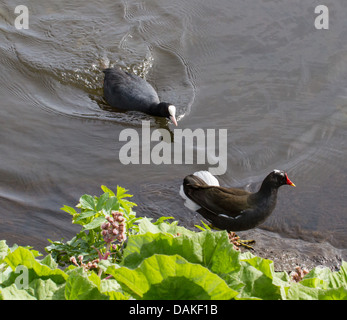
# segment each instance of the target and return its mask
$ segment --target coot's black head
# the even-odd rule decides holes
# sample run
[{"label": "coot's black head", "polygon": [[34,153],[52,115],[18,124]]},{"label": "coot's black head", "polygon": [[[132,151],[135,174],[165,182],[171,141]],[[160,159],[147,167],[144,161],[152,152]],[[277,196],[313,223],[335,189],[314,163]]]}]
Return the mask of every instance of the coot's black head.
[{"label": "coot's black head", "polygon": [[158,108],[160,109],[161,116],[169,118],[177,127],[177,123],[175,115],[176,113],[176,107],[170,103],[162,102],[158,104]]},{"label": "coot's black head", "polygon": [[264,184],[265,183],[273,188],[277,188],[283,185],[290,185],[295,187],[295,184],[288,178],[287,173],[283,172],[285,171],[275,169],[275,170],[270,173],[264,180]]}]

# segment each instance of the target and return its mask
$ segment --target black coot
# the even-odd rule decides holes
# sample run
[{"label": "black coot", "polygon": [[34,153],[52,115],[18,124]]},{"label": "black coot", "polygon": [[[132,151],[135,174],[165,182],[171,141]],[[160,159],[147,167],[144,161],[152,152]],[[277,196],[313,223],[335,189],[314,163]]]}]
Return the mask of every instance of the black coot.
[{"label": "black coot", "polygon": [[104,84],[104,97],[110,106],[123,110],[133,110],[143,112],[152,116],[165,117],[169,118],[177,127],[177,122],[175,117],[176,109],[174,105],[164,102],[160,102],[158,95],[154,88],[142,78],[116,68],[108,68],[102,71],[105,73]]}]

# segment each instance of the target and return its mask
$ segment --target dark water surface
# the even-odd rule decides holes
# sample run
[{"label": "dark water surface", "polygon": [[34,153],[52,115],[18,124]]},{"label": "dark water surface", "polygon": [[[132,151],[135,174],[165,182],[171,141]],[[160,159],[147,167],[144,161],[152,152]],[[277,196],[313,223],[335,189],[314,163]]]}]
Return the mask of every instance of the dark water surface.
[{"label": "dark water surface", "polygon": [[[225,0],[99,1],[19,1],[2,0],[0,9],[0,239],[41,248],[48,244],[46,239],[71,238],[78,228],[72,225],[70,216],[58,209],[65,204],[74,206],[82,194],[101,195],[101,184],[115,189],[117,184],[129,189],[138,205],[136,214],[149,217],[174,216],[185,226],[192,226],[201,218],[185,208],[178,194],[179,185],[186,174],[209,167],[195,164],[171,165],[123,165],[119,159],[119,150],[125,143],[118,140],[122,129],[133,128],[141,132],[141,120],[151,120],[152,129],[158,128],[173,129],[172,124],[135,112],[112,112],[103,101],[101,65],[117,65],[143,76],[154,85],[162,99],[178,106],[179,128],[228,129],[228,171],[217,178],[225,185],[257,187],[264,177],[274,168],[286,170],[298,188],[281,187],[276,211],[261,227],[283,236],[314,242],[325,241],[338,248],[347,249],[347,200],[346,193],[347,165],[346,161],[347,95],[347,3],[343,0],[325,1],[330,13],[329,30],[317,30],[314,25],[316,1]],[[29,30],[17,30],[14,26],[14,7],[19,4],[27,5],[29,10]]]}]

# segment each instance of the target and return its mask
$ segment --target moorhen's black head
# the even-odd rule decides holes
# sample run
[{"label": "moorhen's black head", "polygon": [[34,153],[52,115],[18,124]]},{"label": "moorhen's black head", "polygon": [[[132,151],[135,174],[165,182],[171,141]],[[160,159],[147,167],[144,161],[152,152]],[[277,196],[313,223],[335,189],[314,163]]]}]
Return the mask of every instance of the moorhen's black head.
[{"label": "moorhen's black head", "polygon": [[272,187],[273,188],[278,188],[283,185],[290,185],[295,187],[295,184],[288,178],[287,173],[283,172],[285,171],[275,169],[264,179],[264,183],[267,185]]},{"label": "moorhen's black head", "polygon": [[164,102],[160,102],[157,106],[157,107],[159,110],[161,116],[169,118],[174,124],[176,127],[177,125],[177,123],[175,115],[176,113],[176,107],[173,105],[169,103]]}]

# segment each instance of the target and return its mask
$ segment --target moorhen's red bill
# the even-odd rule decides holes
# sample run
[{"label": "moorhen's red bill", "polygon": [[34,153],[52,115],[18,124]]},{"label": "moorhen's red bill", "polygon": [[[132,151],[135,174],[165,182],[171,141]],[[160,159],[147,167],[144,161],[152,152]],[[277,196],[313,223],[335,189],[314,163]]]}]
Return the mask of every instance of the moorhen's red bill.
[{"label": "moorhen's red bill", "polygon": [[186,177],[185,178],[181,187],[180,194],[185,201],[185,206],[194,211],[200,214],[214,226],[220,229],[230,231],[239,231],[251,229],[264,222],[270,215],[274,209],[276,204],[278,188],[283,185],[288,185],[295,186],[284,171],[280,170],[274,170],[264,179],[258,192],[251,193],[242,189],[220,187],[217,179],[207,171],[200,171]]}]

